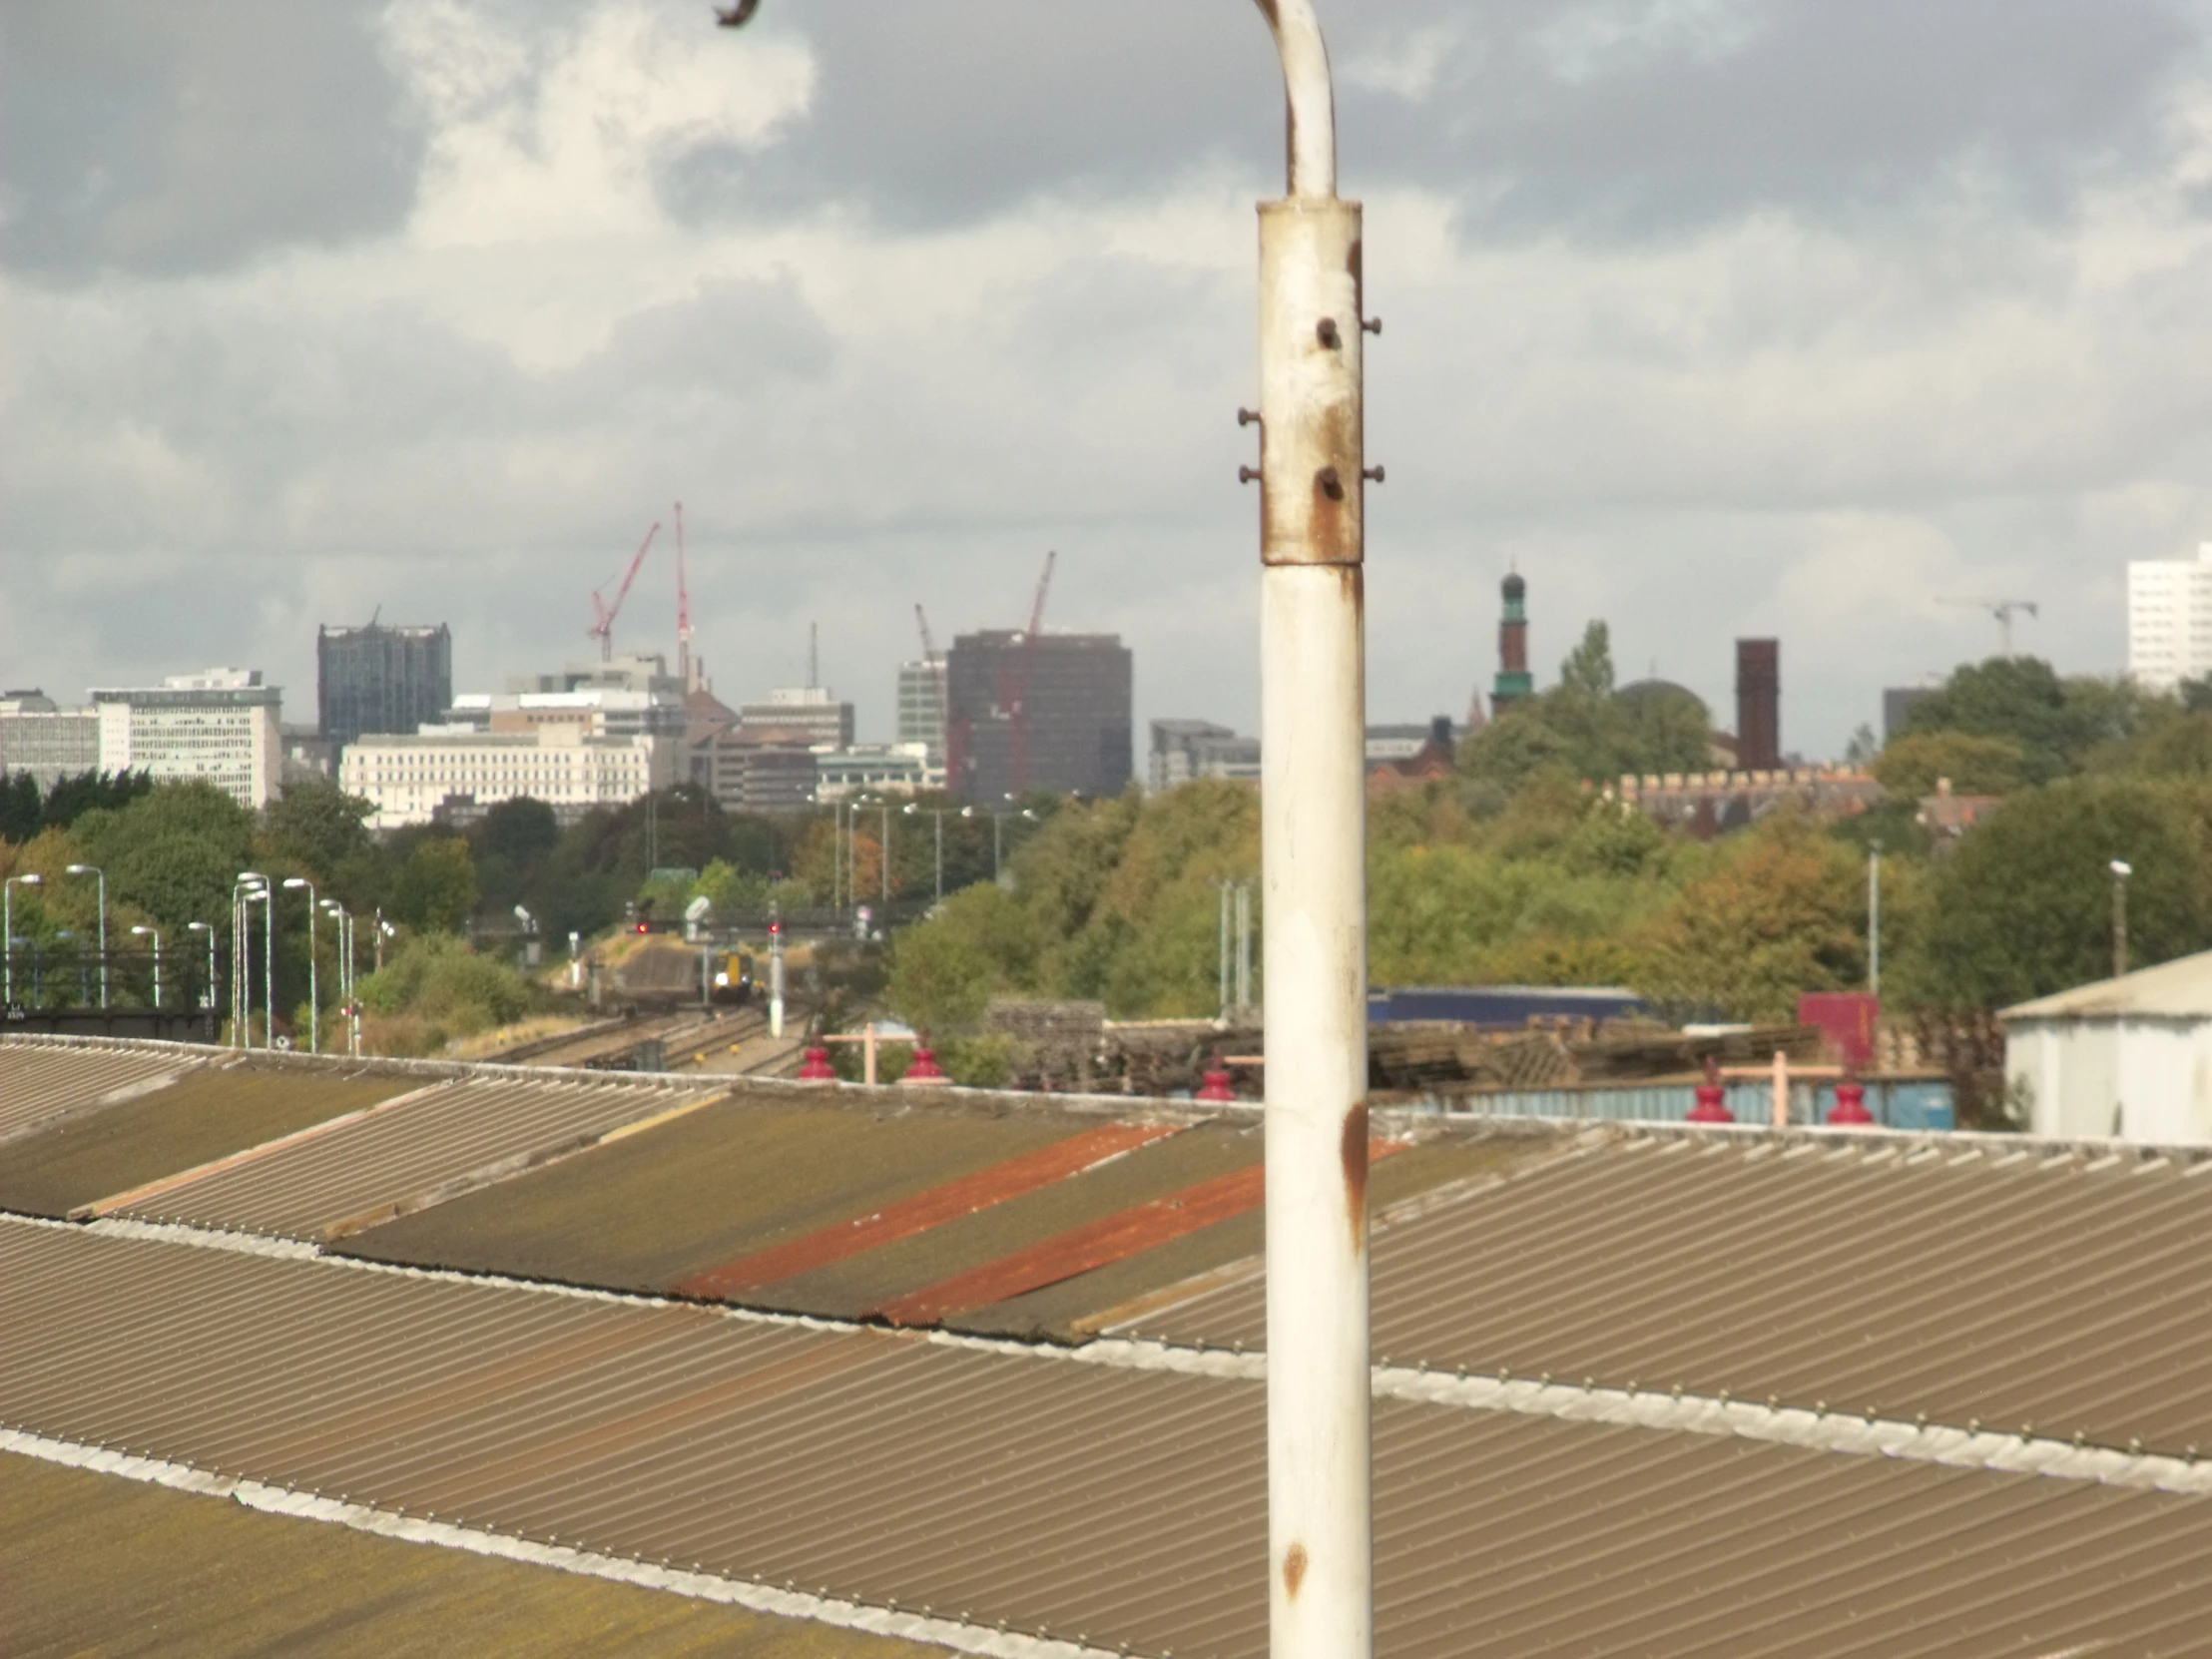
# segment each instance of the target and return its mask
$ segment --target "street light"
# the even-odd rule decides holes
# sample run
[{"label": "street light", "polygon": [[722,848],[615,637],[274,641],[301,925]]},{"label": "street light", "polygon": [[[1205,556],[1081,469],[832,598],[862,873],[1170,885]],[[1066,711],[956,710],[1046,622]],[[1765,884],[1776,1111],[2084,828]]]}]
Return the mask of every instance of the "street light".
[{"label": "street light", "polygon": [[358,1058],[360,1046],[360,1018],[355,996],[356,970],[354,916],[337,899],[324,898],[320,908],[332,914],[337,925],[340,963],[340,999],[346,1022],[347,1054]]},{"label": "street light", "polygon": [[952,809],[923,809],[913,804],[909,804],[902,810],[906,817],[926,812],[935,821],[935,866],[934,889],[935,901],[941,903],[944,895],[943,882],[943,820]]},{"label": "street light", "polygon": [[[1240,423],[1260,425],[1259,466],[1240,468],[1240,479],[1261,484],[1263,760],[1262,822],[1268,1054],[1265,1129],[1270,1647],[1272,1659],[1365,1659],[1373,1650],[1369,1272],[1364,736],[1364,483],[1382,478],[1364,464],[1363,337],[1381,326],[1364,311],[1362,209],[1337,197],[1335,116],[1327,48],[1311,0],[1261,0],[1280,57],[1288,107],[1288,196],[1260,206],[1260,393],[1257,411],[1239,411]],[[742,0],[722,20],[736,26],[754,14],[759,0]]]},{"label": "street light", "polygon": [[134,924],[129,931],[135,936],[150,936],[153,940],[153,1006],[157,1014],[162,1006],[163,994],[161,963],[161,936],[159,930],[149,925]]},{"label": "street light", "polygon": [[317,899],[313,884],[306,877],[294,876],[283,879],[282,885],[287,889],[304,889],[308,899],[307,914],[309,925],[309,967],[310,1053],[319,1053],[319,1009],[318,974],[316,956],[316,921]]},{"label": "street light", "polygon": [[1878,838],[1870,838],[1868,864],[1868,992],[1879,997],[1881,964],[1881,856],[1884,843]]},{"label": "street light", "polygon": [[[1033,823],[1038,822],[1037,813],[1025,808],[1003,813],[992,811],[989,815],[993,829],[993,883],[1002,882],[1002,824],[1008,818],[1018,818]],[[970,807],[961,809],[961,816],[965,819],[973,817],[974,809]]]},{"label": "street light", "polygon": [[107,909],[104,868],[80,862],[68,864],[64,873],[81,876],[90,873],[98,878],[98,942],[101,958],[101,1006],[104,1010],[109,1006],[110,988],[107,937]]},{"label": "street light", "polygon": [[200,1006],[211,1011],[217,1004],[216,979],[217,956],[216,931],[211,924],[200,921],[192,921],[188,924],[188,931],[205,934],[208,954],[206,980]]},{"label": "street light", "polygon": [[[263,872],[241,871],[234,879],[232,929],[233,933],[231,1009],[239,1047],[251,1050],[251,906],[259,896],[266,898],[269,878]],[[268,1036],[274,1042],[273,1001]]]},{"label": "street light", "polygon": [[0,969],[0,1002],[14,1003],[12,970],[15,939],[12,922],[12,890],[15,885],[38,886],[43,884],[43,875],[35,873],[7,876],[0,884],[0,959],[4,959],[4,969]]},{"label": "street light", "polygon": [[2128,971],[2127,882],[2132,873],[2131,864],[2114,858],[2108,865],[2112,878],[2112,944],[2113,978],[2124,976]]}]

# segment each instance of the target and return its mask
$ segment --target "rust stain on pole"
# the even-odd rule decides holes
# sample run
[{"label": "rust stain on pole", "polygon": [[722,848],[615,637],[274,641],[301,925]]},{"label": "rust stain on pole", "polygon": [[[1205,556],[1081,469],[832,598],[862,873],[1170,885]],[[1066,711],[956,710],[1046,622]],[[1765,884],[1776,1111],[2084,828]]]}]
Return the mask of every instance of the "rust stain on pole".
[{"label": "rust stain on pole", "polygon": [[1365,1100],[1356,1103],[1346,1115],[1341,1138],[1341,1159],[1344,1173],[1348,1212],[1355,1255],[1364,1252],[1367,1232],[1367,1195],[1370,1171],[1369,1106]]},{"label": "rust stain on pole", "polygon": [[1297,1598],[1307,1570],[1309,1556],[1303,1543],[1294,1543],[1287,1553],[1283,1567],[1283,1572],[1287,1593],[1293,1601]]}]

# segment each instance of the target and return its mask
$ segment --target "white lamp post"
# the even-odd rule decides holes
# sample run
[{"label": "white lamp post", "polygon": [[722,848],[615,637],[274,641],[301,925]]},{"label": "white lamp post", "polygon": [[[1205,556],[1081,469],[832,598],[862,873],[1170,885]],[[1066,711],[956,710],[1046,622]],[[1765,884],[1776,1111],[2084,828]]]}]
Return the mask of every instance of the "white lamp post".
[{"label": "white lamp post", "polygon": [[98,882],[98,942],[101,958],[100,993],[102,1009],[109,1007],[110,991],[107,936],[107,910],[104,869],[84,863],[73,863],[66,866],[65,872],[72,875],[94,874]]},{"label": "white lamp post", "polygon": [[2128,973],[2129,951],[2127,911],[2127,884],[2133,870],[2128,862],[2113,858],[2108,866],[2112,879],[2112,946],[2113,976],[2117,978]]},{"label": "white lamp post", "polygon": [[4,969],[0,969],[0,1002],[14,1003],[12,970],[15,939],[12,922],[12,890],[15,885],[38,886],[43,884],[43,876],[35,872],[6,877],[0,884],[0,959],[4,959]]},{"label": "white lamp post", "polygon": [[134,924],[130,930],[133,935],[151,937],[153,941],[153,1006],[157,1014],[162,1006],[163,996],[161,957],[161,935],[158,929],[151,926]]},{"label": "white lamp post", "polygon": [[[1260,207],[1260,407],[1239,417],[1260,427],[1259,464],[1240,475],[1262,485],[1263,850],[1266,1021],[1270,1037],[1265,1134],[1271,1659],[1365,1659],[1373,1650],[1369,1315],[1364,714],[1364,482],[1382,476],[1365,465],[1362,348],[1367,331],[1361,208],[1337,198],[1333,95],[1327,52],[1311,0],[1259,0],[1281,57],[1288,107],[1288,197]],[[741,25],[759,2],[742,0],[722,20]]]},{"label": "white lamp post", "polygon": [[310,1053],[319,1053],[319,1005],[318,972],[316,957],[316,922],[317,900],[313,884],[306,877],[294,876],[283,879],[282,885],[287,889],[304,889],[307,896],[307,918],[309,923],[310,1033]]},{"label": "white lamp post", "polygon": [[200,921],[192,921],[187,924],[189,931],[206,935],[207,953],[207,971],[206,982],[200,1004],[205,1009],[213,1009],[217,1003],[216,980],[217,957],[216,930],[211,924]]}]

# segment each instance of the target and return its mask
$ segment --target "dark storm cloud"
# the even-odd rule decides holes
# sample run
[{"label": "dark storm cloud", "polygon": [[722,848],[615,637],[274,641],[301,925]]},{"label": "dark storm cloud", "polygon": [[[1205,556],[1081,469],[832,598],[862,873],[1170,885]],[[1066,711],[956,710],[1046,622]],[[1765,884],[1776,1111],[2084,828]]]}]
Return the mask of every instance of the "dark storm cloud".
[{"label": "dark storm cloud", "polygon": [[5,169],[0,261],[64,278],[103,269],[158,275],[226,268],[276,245],[340,241],[396,228],[411,204],[422,143],[403,91],[380,55],[373,32],[378,6],[318,0],[222,0],[221,4],[88,5],[67,0],[11,0],[0,21],[0,162]]},{"label": "dark storm cloud", "polygon": [[[2206,11],[2192,0],[1348,0],[1325,13],[1338,66],[1347,188],[1368,191],[1406,180],[1446,190],[1496,227],[1637,236],[1774,208],[1823,219],[1971,185],[2044,212],[2063,209],[2086,176],[2159,148],[2168,82],[2205,49]],[[1225,160],[1264,184],[1281,169],[1277,83],[1258,13],[1231,0],[1126,0],[1109,11],[1028,1],[771,0],[758,27],[804,32],[820,58],[815,109],[763,151],[708,144],[666,159],[663,196],[685,218],[708,221],[857,204],[890,226],[974,222],[1046,196],[1133,197]]]}]

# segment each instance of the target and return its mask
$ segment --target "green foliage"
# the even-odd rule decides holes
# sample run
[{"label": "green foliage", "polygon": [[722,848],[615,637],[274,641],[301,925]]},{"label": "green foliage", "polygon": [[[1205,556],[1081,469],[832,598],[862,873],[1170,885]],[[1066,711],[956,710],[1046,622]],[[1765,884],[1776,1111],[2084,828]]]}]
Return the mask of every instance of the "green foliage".
[{"label": "green foliage", "polygon": [[364,823],[374,810],[371,802],[347,795],[335,784],[323,779],[289,785],[263,811],[263,842],[276,860],[293,864],[324,887],[334,886],[342,875],[358,871],[375,853],[374,841]]},{"label": "green foliage", "polygon": [[1511,794],[1545,772],[1558,772],[1573,780],[1602,780],[1632,774],[1702,771],[1709,767],[1712,735],[1708,712],[1697,698],[1680,688],[1647,682],[1616,690],[1607,624],[1596,620],[1562,664],[1560,684],[1550,690],[1512,706],[1462,746],[1458,765],[1466,778]]},{"label": "green foliage", "polygon": [[2009,794],[2026,783],[2027,755],[2021,744],[2011,739],[1947,730],[1906,733],[1893,741],[1873,763],[1873,775],[1892,796],[1914,801],[1936,794],[1938,779],[1948,779],[1956,794],[1992,796]]},{"label": "green foliage", "polygon": [[2047,663],[2032,658],[1993,658],[1981,664],[1959,667],[1943,686],[1914,705],[1907,729],[1910,734],[1957,733],[2007,741],[2019,748],[2021,774],[2027,783],[2042,784],[2080,769],[2098,746],[2140,736],[2177,712],[2175,701],[2145,692],[2128,680],[2060,679]]},{"label": "green foliage", "polygon": [[1632,984],[1658,1003],[1684,1009],[1711,1009],[1736,1020],[1794,1020],[1799,992],[1850,988],[1864,981],[1865,957],[1861,864],[1845,847],[1796,815],[1776,815],[1737,840],[1726,863],[1688,885],[1641,930]]},{"label": "green foliage", "polygon": [[42,828],[42,796],[36,779],[31,773],[0,773],[0,842],[19,845],[29,841]]},{"label": "green foliage", "polygon": [[361,977],[357,989],[365,1009],[384,1017],[409,1016],[451,1036],[463,1036],[519,1019],[543,1004],[541,993],[505,962],[472,952],[461,940],[449,935],[428,934],[411,938],[388,960],[383,970]]},{"label": "green foliage", "polygon": [[973,937],[951,915],[941,915],[933,921],[903,931],[897,939],[888,986],[888,1002],[897,1015],[919,1031],[951,1033],[972,1028],[982,1017],[994,987],[993,965]]},{"label": "green foliage", "polygon": [[395,918],[415,928],[439,932],[456,932],[466,923],[477,907],[478,889],[473,862],[466,841],[452,835],[420,840],[397,873],[391,888],[390,907]]},{"label": "green foliage", "polygon": [[2107,865],[2116,857],[2132,865],[2129,904],[2132,962],[2139,967],[2212,946],[2212,866],[2207,862],[2206,796],[2186,786],[2122,778],[2068,780],[2017,795],[1957,843],[1954,854],[1936,868],[1923,940],[1900,964],[1901,988],[1915,1001],[1941,1006],[1998,1007],[2104,977],[2110,972],[2111,879]]},{"label": "green foliage", "polygon": [[151,774],[142,771],[113,774],[89,772],[58,780],[46,794],[40,820],[45,828],[69,828],[87,813],[98,810],[119,810],[151,793],[155,786]]},{"label": "green foliage", "polygon": [[192,919],[225,925],[236,874],[254,866],[253,815],[212,784],[195,781],[160,785],[121,808],[93,809],[77,820],[72,832],[84,851],[84,861],[106,869],[111,903],[140,909],[167,930],[183,930]]},{"label": "green foliage", "polygon": [[2212,710],[2183,714],[2126,743],[2111,746],[2097,756],[2097,771],[2178,780],[2212,780]]}]

